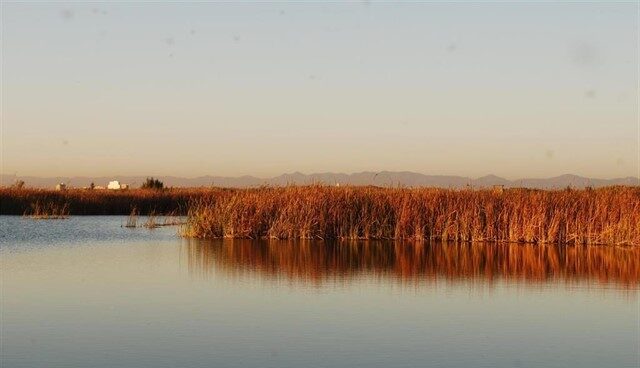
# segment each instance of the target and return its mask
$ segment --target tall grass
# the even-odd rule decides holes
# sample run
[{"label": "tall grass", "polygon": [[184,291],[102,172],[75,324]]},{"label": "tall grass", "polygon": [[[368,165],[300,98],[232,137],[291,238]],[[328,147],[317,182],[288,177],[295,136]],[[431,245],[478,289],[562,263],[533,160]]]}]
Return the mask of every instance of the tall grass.
[{"label": "tall grass", "polygon": [[55,202],[41,203],[37,200],[36,203],[32,203],[30,208],[25,211],[23,215],[34,219],[65,219],[69,217],[69,207],[68,203],[57,203]]},{"label": "tall grass", "polygon": [[67,215],[129,215],[134,207],[140,215],[147,215],[153,213],[160,215],[167,214],[176,214],[183,215],[187,213],[187,206],[191,199],[201,196],[205,193],[211,193],[222,189],[196,188],[180,189],[146,190],[137,189],[113,191],[109,190],[94,190],[72,189],[61,191],[38,189],[12,188],[0,188],[0,215],[17,215],[30,214],[36,206],[43,208],[55,208],[67,205]]},{"label": "tall grass", "polygon": [[137,228],[138,216],[139,218],[137,208],[134,207],[129,215],[127,219],[127,221],[124,227],[131,228]]},{"label": "tall grass", "polygon": [[528,243],[640,245],[640,187],[613,187],[597,189],[548,191],[523,189],[511,189],[500,192],[488,190],[407,189],[402,188],[354,187],[330,187],[317,185],[219,191],[196,198],[190,203],[187,224],[183,229],[183,236],[199,238],[214,238],[337,239],[401,239],[455,241],[459,242],[486,241]]}]

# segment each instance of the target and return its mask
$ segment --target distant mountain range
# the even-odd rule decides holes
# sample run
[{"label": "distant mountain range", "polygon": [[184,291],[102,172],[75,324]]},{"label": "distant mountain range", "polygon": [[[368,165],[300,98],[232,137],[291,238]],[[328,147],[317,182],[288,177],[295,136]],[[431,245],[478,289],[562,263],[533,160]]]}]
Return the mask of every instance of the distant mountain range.
[{"label": "distant mountain range", "polygon": [[[609,179],[597,179],[568,174],[549,178],[526,178],[515,180],[509,180],[493,175],[489,175],[478,178],[473,178],[457,176],[428,175],[412,172],[392,172],[388,171],[374,172],[367,171],[352,174],[334,173],[323,173],[305,174],[298,172],[291,173],[269,178],[260,178],[252,176],[229,177],[215,176],[204,176],[192,178],[169,176],[157,176],[167,187],[206,187],[210,186],[247,188],[264,185],[273,186],[280,186],[290,184],[305,185],[303,184],[323,183],[329,185],[363,185],[425,187],[461,188],[468,185],[479,188],[501,185],[508,187],[520,187],[550,189],[564,188],[570,186],[575,188],[598,187],[617,185],[640,185],[640,179],[632,177]],[[87,187],[92,181],[95,185],[106,186],[109,181],[116,180],[128,184],[132,187],[139,187],[146,177],[142,176],[82,177],[44,177],[0,175],[0,186],[10,186],[18,180],[24,180],[26,187],[47,188],[52,188],[59,183],[65,183],[70,187]]]}]

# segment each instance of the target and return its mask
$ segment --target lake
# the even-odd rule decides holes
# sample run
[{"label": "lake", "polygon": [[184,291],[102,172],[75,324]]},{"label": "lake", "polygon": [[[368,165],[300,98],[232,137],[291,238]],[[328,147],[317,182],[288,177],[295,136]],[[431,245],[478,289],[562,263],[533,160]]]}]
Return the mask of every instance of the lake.
[{"label": "lake", "polygon": [[640,363],[640,318],[639,314],[640,252],[635,248],[609,247],[568,247],[491,244],[423,244],[419,243],[219,240],[213,241],[180,239],[176,227],[125,229],[126,216],[74,217],[64,220],[35,220],[14,216],[0,216],[2,279],[2,367],[478,367],[637,367]]}]

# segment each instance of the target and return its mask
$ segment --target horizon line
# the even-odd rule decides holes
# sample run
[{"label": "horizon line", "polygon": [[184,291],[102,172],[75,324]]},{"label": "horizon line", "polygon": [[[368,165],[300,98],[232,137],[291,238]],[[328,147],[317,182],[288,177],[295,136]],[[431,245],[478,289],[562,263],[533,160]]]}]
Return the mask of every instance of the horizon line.
[{"label": "horizon line", "polygon": [[476,180],[487,178],[492,178],[501,179],[513,182],[520,180],[535,179],[553,179],[563,177],[573,177],[594,180],[606,180],[629,179],[640,180],[640,177],[631,175],[612,177],[595,177],[572,173],[567,173],[550,176],[524,176],[513,179],[490,173],[480,176],[472,176],[456,174],[435,174],[406,170],[391,171],[393,170],[381,170],[377,171],[371,170],[354,171],[349,173],[328,171],[307,173],[297,170],[270,176],[259,176],[251,174],[230,175],[216,174],[208,174],[192,176],[186,176],[171,174],[150,175],[146,174],[125,174],[111,175],[107,174],[93,175],[50,175],[44,176],[36,175],[0,174],[1,177],[24,178],[50,179],[59,178],[66,178],[70,179],[77,178],[87,179],[92,178],[108,178],[117,179],[123,177],[140,177],[194,179],[213,177],[233,179],[248,178],[267,180],[289,175],[300,175],[304,176],[325,175],[340,175],[351,176],[361,174],[372,174],[376,175],[385,174],[412,174],[430,177],[453,178],[458,178]]}]

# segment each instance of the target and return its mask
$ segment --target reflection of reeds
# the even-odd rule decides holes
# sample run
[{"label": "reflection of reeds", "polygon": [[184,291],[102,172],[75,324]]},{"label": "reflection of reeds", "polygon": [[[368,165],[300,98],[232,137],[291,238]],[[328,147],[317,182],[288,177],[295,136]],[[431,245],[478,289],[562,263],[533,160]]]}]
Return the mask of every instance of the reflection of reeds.
[{"label": "reflection of reeds", "polygon": [[488,190],[463,190],[360,187],[293,186],[282,188],[263,188],[220,192],[194,200],[189,209],[188,223],[183,234],[189,237],[206,238],[349,239],[387,239],[461,241],[484,241],[565,244],[629,244],[640,245],[640,187],[614,187],[591,190],[567,190],[555,191],[512,189],[499,192]]},{"label": "reflection of reeds", "polygon": [[31,208],[24,212],[23,216],[35,219],[65,219],[69,217],[69,203],[60,203],[54,202],[42,203],[39,201],[34,202],[36,203],[31,204]]},{"label": "reflection of reeds", "polygon": [[183,225],[186,223],[178,216],[173,212],[165,216],[162,216],[162,220],[163,221],[159,222],[155,213],[151,213],[148,217],[147,221],[144,226],[147,228],[151,229],[164,226],[174,226]]},{"label": "reflection of reeds", "polygon": [[418,242],[412,243],[369,241],[346,241],[334,242],[230,239],[218,240],[188,239],[186,248],[190,272],[206,273],[214,268],[225,270],[232,273],[253,272],[266,276],[311,282],[319,282],[334,277],[347,278],[365,274],[370,274],[404,280],[431,280],[439,278],[450,280],[480,279],[485,280],[504,279],[540,282],[554,279],[570,281],[596,281],[604,283],[613,283],[628,287],[637,287],[640,283],[640,247],[570,246],[544,245],[521,245],[494,243],[466,243],[462,244]]},{"label": "reflection of reeds", "polygon": [[161,225],[162,226],[171,226],[184,225],[185,221],[177,214],[177,210],[172,212],[163,217],[163,221]]},{"label": "reflection of reeds", "polygon": [[[159,216],[163,219],[159,221],[158,216],[153,212],[148,215],[146,221],[141,226],[150,229],[154,229],[158,227],[183,225],[186,223],[174,212],[166,216]],[[134,228],[138,227],[139,214],[137,208],[133,207],[130,214],[124,227],[130,228]]]}]

